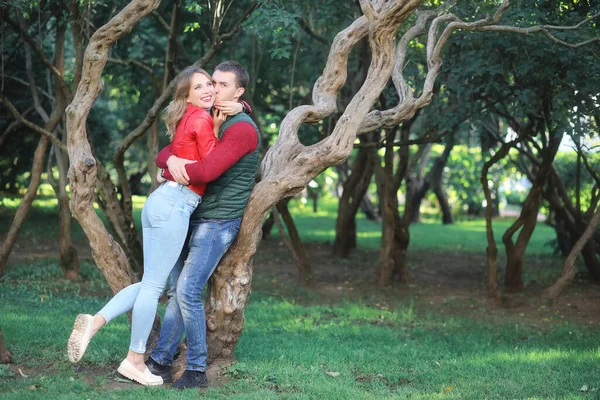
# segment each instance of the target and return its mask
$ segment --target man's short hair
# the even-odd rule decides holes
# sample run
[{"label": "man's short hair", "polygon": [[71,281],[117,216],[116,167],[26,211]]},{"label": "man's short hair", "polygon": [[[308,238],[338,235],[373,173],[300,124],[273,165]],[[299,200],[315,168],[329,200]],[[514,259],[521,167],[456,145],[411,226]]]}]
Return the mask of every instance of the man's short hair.
[{"label": "man's short hair", "polygon": [[249,80],[249,74],[243,66],[237,62],[233,61],[226,61],[219,64],[215,67],[215,70],[226,72],[233,72],[236,77],[236,84],[238,88],[243,88],[245,89],[248,84]]}]

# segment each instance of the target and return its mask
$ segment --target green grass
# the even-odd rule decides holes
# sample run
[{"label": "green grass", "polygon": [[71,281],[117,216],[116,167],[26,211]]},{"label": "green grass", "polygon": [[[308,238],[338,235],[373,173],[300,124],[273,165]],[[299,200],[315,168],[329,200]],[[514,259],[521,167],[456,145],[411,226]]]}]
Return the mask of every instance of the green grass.
[{"label": "green grass", "polygon": [[[373,287],[358,300],[347,298],[334,301],[306,290],[275,295],[267,290],[253,292],[246,310],[246,324],[236,351],[237,362],[226,370],[228,381],[223,387],[212,387],[202,392],[202,397],[209,399],[570,399],[600,399],[600,331],[559,321],[542,328],[533,324],[509,322],[483,311],[479,317],[461,317],[459,310],[453,318],[415,305],[419,300],[409,292],[398,291],[396,303],[385,309],[365,300],[380,293]],[[41,260],[33,264],[11,266],[0,282],[0,321],[6,341],[25,377],[0,364],[0,399],[79,399],[112,398],[140,399],[155,398],[178,399],[199,397],[195,390],[181,393],[163,388],[147,388],[120,384],[114,371],[128,348],[129,322],[122,316],[103,329],[90,346],[82,363],[70,365],[64,352],[74,317],[81,312],[96,312],[109,299],[110,291],[100,272],[90,263],[82,263],[82,282],[64,281],[55,260]],[[447,226],[431,221],[411,226],[411,248],[447,252],[485,252],[485,224],[480,219]],[[318,214],[299,202],[292,202],[292,212],[304,240],[310,242],[334,241],[335,202],[321,200]],[[43,241],[56,233],[56,201],[39,199],[23,229],[20,240]],[[377,249],[380,239],[380,224],[367,221],[361,216],[358,221],[360,248]],[[545,255],[552,251],[544,244],[553,238],[553,230],[541,224],[536,229],[527,254]],[[0,233],[6,233],[17,203],[5,199],[0,208]],[[497,240],[511,221],[496,220]],[[261,280],[260,255],[255,268],[255,287],[261,287]],[[84,233],[74,224],[74,239],[85,240]],[[143,201],[141,197],[136,203],[135,214],[138,219]]]},{"label": "green grass", "polygon": [[[408,301],[390,311],[366,304],[344,302],[327,305],[273,298],[263,293],[253,293],[246,311],[246,326],[236,350],[237,363],[227,369],[228,384],[201,392],[206,399],[505,399],[598,399],[596,388],[600,387],[600,334],[599,330],[558,323],[545,330],[522,324],[497,324],[485,319],[443,318],[435,314],[419,314]],[[60,271],[57,264],[46,263],[11,269],[2,281],[0,316],[5,338],[17,362],[29,377],[23,378],[4,368],[0,370],[0,397],[4,399],[47,398],[166,398],[170,399],[197,398],[196,391],[180,393],[164,388],[129,387],[113,389],[116,378],[114,370],[127,350],[130,325],[125,317],[121,317],[103,329],[93,341],[81,364],[73,365],[66,359],[65,346],[75,315],[80,312],[92,312],[100,308],[109,296],[83,296],[81,283],[60,283]],[[84,284],[97,281],[95,289],[106,290],[106,286],[97,270],[89,264],[83,264]],[[587,392],[578,391],[585,385],[589,388]]]}]

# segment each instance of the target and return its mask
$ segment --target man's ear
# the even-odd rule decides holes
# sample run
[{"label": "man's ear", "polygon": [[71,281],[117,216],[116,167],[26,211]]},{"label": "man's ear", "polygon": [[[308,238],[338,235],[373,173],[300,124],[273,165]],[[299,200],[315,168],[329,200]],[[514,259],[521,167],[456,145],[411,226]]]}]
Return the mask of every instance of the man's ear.
[{"label": "man's ear", "polygon": [[241,87],[236,89],[235,98],[239,99],[244,94],[245,90],[246,89]]}]

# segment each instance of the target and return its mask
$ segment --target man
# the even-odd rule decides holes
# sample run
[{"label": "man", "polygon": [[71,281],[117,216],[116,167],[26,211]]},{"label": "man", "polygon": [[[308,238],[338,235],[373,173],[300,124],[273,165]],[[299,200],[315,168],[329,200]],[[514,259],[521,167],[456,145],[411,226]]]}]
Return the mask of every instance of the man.
[{"label": "man", "polygon": [[[201,293],[212,273],[238,233],[243,213],[253,186],[258,165],[260,146],[259,130],[252,120],[243,112],[227,118],[220,129],[220,144],[203,160],[195,162],[173,156],[169,146],[162,150],[157,157],[157,166],[163,169],[164,178],[184,184],[210,183],[200,204],[191,217],[187,245],[171,275],[168,304],[158,343],[146,365],[153,374],[161,376],[166,383],[171,381],[171,365],[185,329],[188,346],[185,371],[180,379],[173,383],[173,388],[178,389],[208,386],[208,381],[205,373],[207,357],[205,317],[201,297]],[[214,107],[227,115],[240,106],[237,103],[249,80],[247,71],[239,63],[228,61],[218,65],[213,74],[217,102]]]}]

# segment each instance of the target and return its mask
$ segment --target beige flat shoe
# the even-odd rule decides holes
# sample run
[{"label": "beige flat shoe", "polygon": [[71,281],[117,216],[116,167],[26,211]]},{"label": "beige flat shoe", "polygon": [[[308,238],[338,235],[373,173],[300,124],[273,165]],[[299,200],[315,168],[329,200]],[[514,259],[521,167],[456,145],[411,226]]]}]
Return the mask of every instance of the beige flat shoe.
[{"label": "beige flat shoe", "polygon": [[69,360],[74,363],[80,361],[87,348],[91,338],[93,327],[93,316],[88,314],[79,314],[76,318],[71,335],[70,335],[67,346]]},{"label": "beige flat shoe", "polygon": [[145,365],[145,370],[143,371],[138,370],[137,368],[126,359],[124,359],[121,363],[117,371],[126,378],[139,383],[145,386],[155,386],[162,385],[163,381],[162,377],[152,374],[149,369]]}]

